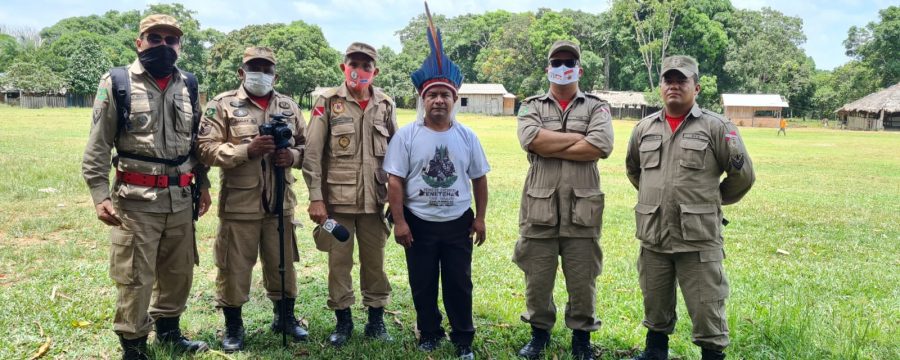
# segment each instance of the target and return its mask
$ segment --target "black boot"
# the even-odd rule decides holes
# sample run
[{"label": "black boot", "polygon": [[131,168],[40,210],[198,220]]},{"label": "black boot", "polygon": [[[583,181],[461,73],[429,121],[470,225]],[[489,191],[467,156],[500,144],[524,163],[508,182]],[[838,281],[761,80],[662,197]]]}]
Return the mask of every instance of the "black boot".
[{"label": "black boot", "polygon": [[141,338],[129,340],[124,338],[122,335],[118,335],[120,343],[123,350],[123,360],[147,360],[147,335]]},{"label": "black boot", "polygon": [[332,346],[339,347],[345,344],[350,338],[352,334],[353,326],[351,309],[349,308],[339,310],[335,310],[336,320],[336,326],[334,332],[331,333],[328,339],[329,342]]},{"label": "black boot", "polygon": [[374,339],[385,341],[392,341],[393,339],[387,331],[383,318],[384,309],[380,308],[368,307],[368,322],[365,326],[364,331],[365,336]]},{"label": "black boot", "polygon": [[[284,298],[284,305],[281,301],[273,300],[273,307],[274,318],[271,327],[272,331],[279,333],[285,332],[295,341],[306,341],[308,337],[308,332],[301,327],[294,315],[295,299],[291,298]],[[285,307],[285,313],[281,314],[282,305]]]},{"label": "black boot", "polygon": [[244,342],[245,330],[243,326],[241,311],[241,307],[223,307],[222,309],[225,319],[225,332],[222,341],[222,350],[226,353],[230,353],[242,350],[244,346]]},{"label": "black boot", "polygon": [[441,342],[444,338],[444,332],[434,333],[428,334],[424,333],[420,334],[420,337],[417,346],[417,350],[424,352],[431,352],[435,350],[440,346]]},{"label": "black boot", "polygon": [[192,341],[182,335],[179,326],[180,317],[172,317],[170,318],[160,318],[156,320],[156,342],[162,344],[172,346],[176,351],[181,352],[195,353],[202,352],[209,350],[208,345],[202,341]]},{"label": "black boot", "polygon": [[471,347],[471,344],[455,344],[457,358],[461,360],[474,360],[475,358],[474,353]]},{"label": "black boot", "polygon": [[572,354],[574,359],[579,360],[594,360],[593,349],[590,342],[590,332],[581,330],[573,330],[572,339]]},{"label": "black boot", "polygon": [[668,360],[668,335],[664,333],[652,331],[648,330],[646,337],[646,346],[644,351],[632,360]]},{"label": "black boot", "polygon": [[720,351],[703,348],[701,354],[701,360],[724,360],[726,356],[724,352]]},{"label": "black boot", "polygon": [[532,326],[532,335],[531,340],[520,349],[518,353],[518,356],[529,359],[536,359],[542,357],[544,349],[548,346],[550,339],[550,331],[542,329]]}]

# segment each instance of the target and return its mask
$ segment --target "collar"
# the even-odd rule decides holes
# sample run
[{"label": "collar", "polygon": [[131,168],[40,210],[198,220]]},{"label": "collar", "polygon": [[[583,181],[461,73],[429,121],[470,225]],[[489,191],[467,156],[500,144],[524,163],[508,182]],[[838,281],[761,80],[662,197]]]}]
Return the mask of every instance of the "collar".
[{"label": "collar", "polygon": [[[550,99],[558,103],[558,100],[552,95],[551,91],[548,90],[545,94],[540,97],[539,99],[543,101]],[[571,100],[570,99],[570,103],[574,103],[576,99],[584,99],[585,97],[585,93],[579,88],[576,93],[575,97]]]},{"label": "collar", "polygon": [[[703,115],[702,110],[696,102],[695,102],[692,107],[690,111],[686,114],[685,119],[686,120],[689,118],[698,118]],[[662,121],[666,121],[665,116],[665,108],[658,113],[657,120]]]}]

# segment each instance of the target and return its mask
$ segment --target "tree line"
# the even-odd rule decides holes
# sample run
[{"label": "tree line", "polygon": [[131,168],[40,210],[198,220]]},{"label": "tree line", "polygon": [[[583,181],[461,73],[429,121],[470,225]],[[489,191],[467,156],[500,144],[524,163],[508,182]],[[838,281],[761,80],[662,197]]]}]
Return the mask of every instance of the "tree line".
[{"label": "tree line", "polygon": [[[843,104],[900,81],[900,7],[892,6],[879,11],[879,19],[863,27],[851,27],[842,45],[852,60],[833,70],[818,70],[802,47],[805,42],[802,20],[768,8],[749,10],[735,8],[729,0],[614,0],[608,10],[597,14],[574,10],[555,11],[547,9],[516,13],[501,10],[450,17],[438,15],[433,19],[443,32],[446,52],[462,69],[467,82],[500,83],[520,99],[544,92],[548,86],[543,71],[549,46],[558,39],[572,40],[580,44],[585,75],[580,82],[582,89],[643,91],[651,103],[660,103],[657,88],[662,58],[672,54],[689,54],[699,59],[702,90],[698,100],[702,106],[720,111],[720,93],[779,93],[789,101],[794,116],[828,117]],[[278,90],[301,100],[318,86],[334,86],[341,82],[340,64],[343,44],[329,44],[318,26],[300,21],[288,23],[252,25],[226,33],[202,26],[195,18],[197,13],[179,4],[155,4],[145,9],[66,18],[36,33],[0,27],[0,81],[4,86],[34,92],[56,92],[63,88],[77,94],[93,94],[99,77],[112,66],[126,65],[135,59],[134,40],[140,18],[152,13],[166,13],[178,18],[185,34],[179,67],[197,74],[202,90],[213,94],[237,87],[236,72],[244,47],[258,45],[274,48],[278,61]],[[415,106],[415,92],[408,75],[418,67],[429,52],[424,32],[425,16],[420,15],[396,32],[403,46],[399,52],[385,46],[379,49],[381,72],[375,83],[394,97],[400,107]]]}]

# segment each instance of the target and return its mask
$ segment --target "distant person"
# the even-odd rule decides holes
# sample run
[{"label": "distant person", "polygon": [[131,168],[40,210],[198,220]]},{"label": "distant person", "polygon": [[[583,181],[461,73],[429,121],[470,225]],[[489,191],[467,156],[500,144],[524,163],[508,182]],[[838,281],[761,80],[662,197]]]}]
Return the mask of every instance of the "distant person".
[{"label": "distant person", "polygon": [[[180,330],[179,319],[185,310],[193,279],[193,267],[199,264],[193,220],[206,213],[211,202],[208,190],[207,170],[197,159],[194,140],[200,122],[200,110],[196,77],[174,66],[181,50],[183,32],[174,17],[167,15],[154,14],[141,19],[136,44],[138,58],[130,65],[113,69],[101,77],[93,112],[93,120],[82,163],[83,175],[90,190],[99,220],[111,227],[109,275],[116,284],[118,295],[113,323],[126,359],[147,359],[147,336],[155,324],[157,342],[181,352],[200,352],[208,349],[207,343],[185,339]],[[111,190],[109,178],[111,163],[115,170],[115,179]],[[110,157],[113,149],[118,156]]]},{"label": "distant person", "polygon": [[786,135],[786,131],[787,121],[783,118],[781,118],[779,122],[779,129],[777,135],[778,137],[780,134],[784,134],[785,137]]},{"label": "distant person", "polygon": [[[389,196],[391,213],[395,224],[395,240],[405,248],[409,282],[416,313],[417,328],[421,333],[418,349],[428,352],[435,350],[445,335],[438,303],[439,285],[443,290],[443,303],[452,329],[450,336],[460,359],[473,359],[472,343],[475,332],[472,308],[473,299],[471,274],[473,245],[482,245],[486,236],[485,216],[488,199],[487,173],[490,169],[481,143],[473,131],[456,120],[454,110],[463,77],[459,68],[442,51],[439,31],[435,40],[430,30],[427,35],[432,51],[421,68],[412,74],[412,79],[419,96],[419,105],[416,120],[400,129],[390,143],[383,167],[389,174]],[[473,196],[476,210],[471,209]]]},{"label": "distant person", "polygon": [[598,160],[608,158],[613,148],[613,126],[608,103],[594,95],[580,91],[578,80],[583,74],[579,46],[569,41],[556,41],[550,48],[546,62],[549,92],[525,99],[518,115],[518,140],[530,164],[523,187],[519,215],[519,238],[515,246],[513,260],[524,273],[526,285],[525,298],[526,311],[520,318],[531,326],[531,340],[519,350],[518,356],[530,359],[541,358],[550,340],[550,333],[556,322],[556,307],[553,296],[560,258],[568,296],[565,313],[565,326],[572,330],[571,351],[574,359],[594,359],[589,335],[602,325],[595,312],[597,277],[601,274],[603,257],[600,243],[604,197],[600,184]]},{"label": "distant person", "polygon": [[829,126],[829,122],[827,118],[822,118],[822,122],[823,128],[827,128]]},{"label": "distant person", "polygon": [[[644,326],[648,328],[645,350],[634,360],[664,360],[668,358],[668,335],[673,333],[676,325],[676,286],[680,288],[693,326],[692,342],[701,347],[702,360],[718,360],[726,358],[723,350],[730,344],[724,303],[730,291],[721,260],[725,258],[723,246],[723,214],[721,206],[736,203],[749,191],[755,180],[752,164],[736,126],[722,115],[700,108],[695,101],[700,90],[697,60],[687,56],[677,55],[663,59],[660,91],[664,104],[664,109],[641,120],[634,128],[628,146],[626,161],[627,176],[638,192],[638,201],[635,207],[636,235],[641,245],[637,265],[644,306]],[[720,181],[723,172],[727,176]]]}]

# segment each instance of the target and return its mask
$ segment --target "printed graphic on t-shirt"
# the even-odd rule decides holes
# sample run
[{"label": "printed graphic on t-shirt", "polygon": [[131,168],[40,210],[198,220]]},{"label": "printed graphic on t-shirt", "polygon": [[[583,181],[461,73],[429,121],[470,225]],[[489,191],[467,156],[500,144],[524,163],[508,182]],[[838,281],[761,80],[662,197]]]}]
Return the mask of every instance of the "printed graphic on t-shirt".
[{"label": "printed graphic on t-shirt", "polygon": [[422,170],[422,179],[430,187],[419,189],[419,196],[423,196],[428,198],[428,204],[434,206],[453,206],[455,198],[459,197],[459,190],[450,188],[455,183],[458,178],[455,167],[451,161],[449,151],[445,145],[436,147],[433,158],[429,161],[427,166]]}]

